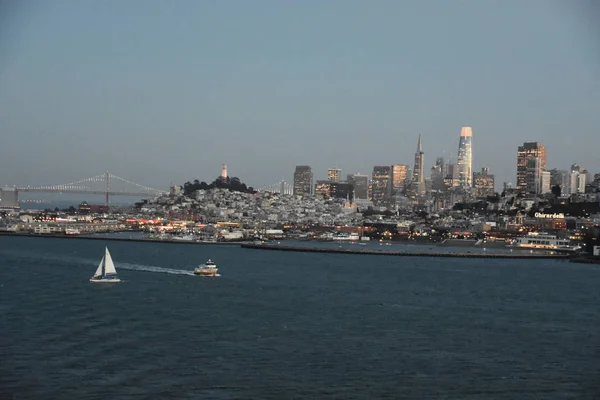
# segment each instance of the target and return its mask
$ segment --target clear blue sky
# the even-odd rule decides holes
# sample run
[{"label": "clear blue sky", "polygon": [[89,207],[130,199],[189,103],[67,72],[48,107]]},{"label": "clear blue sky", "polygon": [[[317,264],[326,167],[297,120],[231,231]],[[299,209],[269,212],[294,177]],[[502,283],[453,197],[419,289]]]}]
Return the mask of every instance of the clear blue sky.
[{"label": "clear blue sky", "polygon": [[219,174],[221,163],[228,163],[230,173],[256,188],[283,179],[291,181],[295,164],[312,164],[316,179],[325,178],[327,167],[338,166],[346,172],[370,173],[373,165],[412,162],[418,134],[422,133],[427,169],[439,155],[455,158],[461,125],[473,126],[474,169],[489,165],[498,182],[515,180],[516,147],[524,141],[540,141],[548,147],[548,167],[566,168],[574,161],[592,172],[600,172],[600,17],[600,8],[592,1],[513,0],[433,1],[367,0],[245,1],[184,1],[122,0],[88,1],[0,1],[0,185],[59,184],[107,171],[149,186],[162,187],[196,178],[209,181]]}]

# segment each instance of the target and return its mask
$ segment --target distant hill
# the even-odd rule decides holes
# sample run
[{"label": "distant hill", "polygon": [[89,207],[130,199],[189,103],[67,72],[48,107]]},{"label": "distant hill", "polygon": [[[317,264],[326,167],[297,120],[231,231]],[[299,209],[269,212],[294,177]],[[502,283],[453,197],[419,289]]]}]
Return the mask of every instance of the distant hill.
[{"label": "distant hill", "polygon": [[226,189],[233,191],[252,194],[257,192],[251,187],[249,187],[245,184],[241,182],[239,178],[235,177],[229,177],[225,178],[219,177],[210,184],[205,183],[207,182],[201,182],[197,179],[192,182],[186,182],[183,186],[183,191],[186,196],[193,194],[196,190],[208,190],[217,188],[222,189]]}]

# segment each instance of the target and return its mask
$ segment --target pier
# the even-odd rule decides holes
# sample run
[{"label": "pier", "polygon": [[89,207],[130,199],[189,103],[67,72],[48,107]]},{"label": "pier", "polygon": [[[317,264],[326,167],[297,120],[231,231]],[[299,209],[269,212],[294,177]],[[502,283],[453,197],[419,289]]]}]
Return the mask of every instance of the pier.
[{"label": "pier", "polygon": [[524,253],[485,253],[463,252],[448,252],[426,251],[392,251],[368,249],[323,248],[266,244],[257,244],[245,243],[240,245],[242,248],[262,250],[287,251],[321,253],[334,253],[364,255],[380,255],[393,256],[416,257],[435,257],[458,258],[475,258],[498,259],[569,259],[571,255],[565,254]]}]

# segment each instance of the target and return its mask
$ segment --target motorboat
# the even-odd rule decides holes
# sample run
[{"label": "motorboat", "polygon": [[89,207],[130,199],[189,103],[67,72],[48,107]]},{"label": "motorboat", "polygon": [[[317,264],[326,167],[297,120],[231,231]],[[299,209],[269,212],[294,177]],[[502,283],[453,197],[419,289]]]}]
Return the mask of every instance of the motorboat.
[{"label": "motorboat", "polygon": [[202,264],[195,268],[194,273],[195,275],[208,276],[218,276],[218,268],[216,264],[211,260],[210,259],[204,264]]}]

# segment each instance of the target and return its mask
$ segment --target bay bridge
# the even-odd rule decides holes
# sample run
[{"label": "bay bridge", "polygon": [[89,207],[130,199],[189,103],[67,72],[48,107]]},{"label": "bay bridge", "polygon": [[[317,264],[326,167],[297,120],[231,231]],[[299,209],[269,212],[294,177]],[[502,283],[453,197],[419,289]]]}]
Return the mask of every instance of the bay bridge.
[{"label": "bay bridge", "polygon": [[292,195],[293,193],[293,186],[282,180],[282,181],[266,186],[262,188],[258,189],[258,192],[266,192],[284,194],[288,195]]},{"label": "bay bridge", "polygon": [[[56,185],[34,186],[19,186],[8,188],[0,188],[0,205],[10,207],[14,207],[18,206],[19,200],[19,193],[27,193],[34,192],[42,193],[75,194],[103,195],[105,200],[105,205],[109,205],[110,196],[153,197],[168,193],[166,190],[158,189],[142,185],[114,175],[109,172],[106,172],[95,176],[68,183]],[[282,181],[258,189],[259,192],[266,192],[284,194],[289,195],[293,195],[293,186],[282,180]],[[29,200],[29,202],[41,202],[43,201]]]},{"label": "bay bridge", "polygon": [[10,197],[11,202],[18,204],[18,194],[26,192],[40,192],[64,194],[83,194],[104,195],[105,199],[105,205],[109,205],[109,196],[153,197],[169,192],[161,189],[157,189],[142,185],[114,175],[108,172],[106,172],[95,176],[64,184],[44,186],[19,186],[12,188],[8,188],[0,189],[0,199],[3,199],[2,203],[6,203],[6,198]]}]

